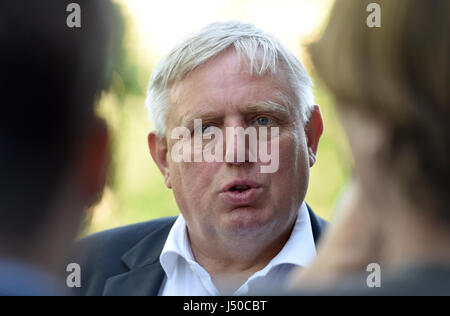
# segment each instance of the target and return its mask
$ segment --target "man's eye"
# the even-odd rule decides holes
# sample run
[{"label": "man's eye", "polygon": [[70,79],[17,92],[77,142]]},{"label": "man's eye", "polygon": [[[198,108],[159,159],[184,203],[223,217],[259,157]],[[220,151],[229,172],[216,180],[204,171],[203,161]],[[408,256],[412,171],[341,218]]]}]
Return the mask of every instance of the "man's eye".
[{"label": "man's eye", "polygon": [[271,119],[267,117],[263,116],[259,117],[258,116],[257,120],[256,120],[259,125],[264,126],[265,126],[271,123]]},{"label": "man's eye", "polygon": [[208,131],[208,130],[211,126],[212,125],[208,125],[206,124],[207,125],[202,125],[202,133],[204,133]]}]

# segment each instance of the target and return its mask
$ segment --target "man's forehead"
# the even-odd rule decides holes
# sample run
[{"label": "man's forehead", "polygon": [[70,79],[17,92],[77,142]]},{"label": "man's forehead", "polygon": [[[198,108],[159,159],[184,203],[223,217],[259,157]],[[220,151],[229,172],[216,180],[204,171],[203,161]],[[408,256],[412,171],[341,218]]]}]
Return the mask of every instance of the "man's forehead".
[{"label": "man's forehead", "polygon": [[[251,102],[247,104],[243,104],[235,108],[238,113],[244,115],[251,113],[277,113],[285,115],[291,115],[290,107],[288,102],[280,101],[265,100],[263,101]],[[203,119],[215,118],[222,117],[226,115],[227,109],[223,108],[218,111],[217,108],[213,109],[209,106],[204,106],[193,110],[184,109],[184,111],[179,111],[181,112],[180,119],[183,122],[188,122],[198,118]]]},{"label": "man's forehead", "polygon": [[225,116],[229,113],[236,113],[243,114],[263,112],[272,113],[276,112],[282,114],[293,115],[293,105],[292,98],[283,91],[277,90],[273,90],[271,94],[267,94],[244,100],[241,102],[226,102],[222,100],[213,100],[203,99],[193,103],[188,100],[179,99],[175,102],[170,104],[169,113],[171,112],[171,118],[175,120],[184,121],[190,118],[213,117]]},{"label": "man's forehead", "polygon": [[[254,73],[250,75],[249,70],[237,69],[230,71],[223,66],[219,68],[212,64],[210,68],[206,64],[200,69],[196,69],[189,73],[186,77],[179,81],[172,84],[169,89],[169,99],[171,107],[177,108],[189,106],[208,106],[208,104],[226,103],[238,103],[242,106],[260,104],[272,102],[272,103],[285,104],[292,103],[293,97],[290,85],[285,74],[272,74],[268,73],[261,76]],[[177,111],[182,114],[183,111]]]},{"label": "man's forehead", "polygon": [[255,54],[255,59],[252,61],[242,52],[238,54],[234,48],[230,48],[211,58],[195,68],[189,71],[179,80],[173,82],[169,85],[172,101],[176,101],[180,94],[184,87],[190,89],[195,88],[199,81],[204,81],[207,83],[211,81],[209,77],[214,78],[214,83],[220,82],[224,84],[228,82],[237,80],[252,81],[255,83],[271,80],[274,86],[280,86],[286,88],[288,81],[288,77],[286,69],[281,62],[277,63],[276,67],[273,72],[268,69],[263,73],[258,73],[255,69],[255,63],[263,63],[262,57],[263,53],[258,50]]}]

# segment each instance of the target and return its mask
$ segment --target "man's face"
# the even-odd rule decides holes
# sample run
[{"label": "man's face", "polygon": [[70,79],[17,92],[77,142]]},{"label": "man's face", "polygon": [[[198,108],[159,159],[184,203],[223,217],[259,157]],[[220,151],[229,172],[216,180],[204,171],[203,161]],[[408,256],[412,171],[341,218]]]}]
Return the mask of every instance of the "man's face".
[{"label": "man's face", "polygon": [[[244,61],[238,70],[238,60],[234,51],[228,50],[192,71],[182,80],[172,87],[170,95],[170,106],[167,118],[167,166],[163,172],[166,178],[166,184],[173,189],[176,201],[186,221],[190,235],[205,240],[238,237],[236,236],[276,238],[291,227],[306,193],[309,175],[308,142],[298,110],[286,104],[286,98],[294,100],[286,74],[280,70],[274,75],[269,74],[259,77],[255,75],[251,76]],[[181,126],[187,127],[193,135],[194,119],[202,119],[203,126],[215,126],[222,130],[224,137],[223,148],[224,154],[232,146],[236,146],[236,142],[226,143],[226,127],[275,127],[279,129],[279,166],[275,173],[261,173],[261,162],[234,163],[222,162],[174,162],[171,157],[171,149],[178,140],[171,138],[171,131],[175,128]],[[258,105],[270,103],[281,105],[278,107],[267,107]]]}]

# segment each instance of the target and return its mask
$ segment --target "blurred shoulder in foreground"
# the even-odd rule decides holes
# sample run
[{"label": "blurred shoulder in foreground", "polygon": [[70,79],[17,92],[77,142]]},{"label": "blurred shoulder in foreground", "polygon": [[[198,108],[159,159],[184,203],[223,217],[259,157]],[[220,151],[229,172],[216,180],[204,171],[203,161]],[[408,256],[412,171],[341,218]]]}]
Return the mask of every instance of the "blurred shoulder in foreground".
[{"label": "blurred shoulder in foreground", "polygon": [[[449,90],[450,66],[450,1],[416,1],[410,0],[380,1],[381,27],[371,27],[367,22],[369,1],[346,0],[336,2],[327,27],[321,39],[309,47],[310,54],[319,75],[335,97],[337,108],[348,137],[355,161],[355,174],[348,201],[332,225],[319,248],[318,257],[310,267],[296,273],[293,293],[300,294],[307,292],[338,295],[450,295],[450,210],[449,206],[450,170],[450,94]],[[365,270],[373,262],[381,268],[381,287],[371,289],[365,283],[370,273]]]},{"label": "blurred shoulder in foreground", "polygon": [[94,203],[102,193],[109,154],[108,147],[108,131],[105,123],[95,115],[94,106],[101,92],[108,87],[109,83],[113,36],[113,6],[109,0],[81,0],[77,2],[81,8],[81,27],[71,28],[67,22],[69,1],[8,1],[0,1],[0,61],[1,65],[0,86],[1,111],[0,124],[0,295],[67,295],[67,289],[63,281],[65,270],[60,267],[78,230],[86,208]]}]

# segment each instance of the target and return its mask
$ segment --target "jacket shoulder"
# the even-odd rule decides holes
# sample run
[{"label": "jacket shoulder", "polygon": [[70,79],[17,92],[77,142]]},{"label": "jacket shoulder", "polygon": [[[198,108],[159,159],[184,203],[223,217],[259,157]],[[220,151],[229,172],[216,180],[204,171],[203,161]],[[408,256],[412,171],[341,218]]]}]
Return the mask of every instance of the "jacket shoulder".
[{"label": "jacket shoulder", "polygon": [[76,241],[71,252],[72,254],[69,261],[80,265],[81,271],[81,287],[74,291],[76,295],[102,295],[104,284],[109,277],[127,272],[128,268],[124,264],[121,259],[123,255],[140,241],[148,235],[160,229],[165,226],[173,225],[177,217],[166,217],[158,219],[140,223],[120,227],[93,234]]},{"label": "jacket shoulder", "polygon": [[97,248],[106,250],[112,247],[115,248],[123,248],[128,249],[147,235],[166,225],[173,224],[177,217],[165,217],[140,223],[119,227],[107,230],[90,235],[79,240],[75,244],[75,249],[81,248],[86,249]]}]

